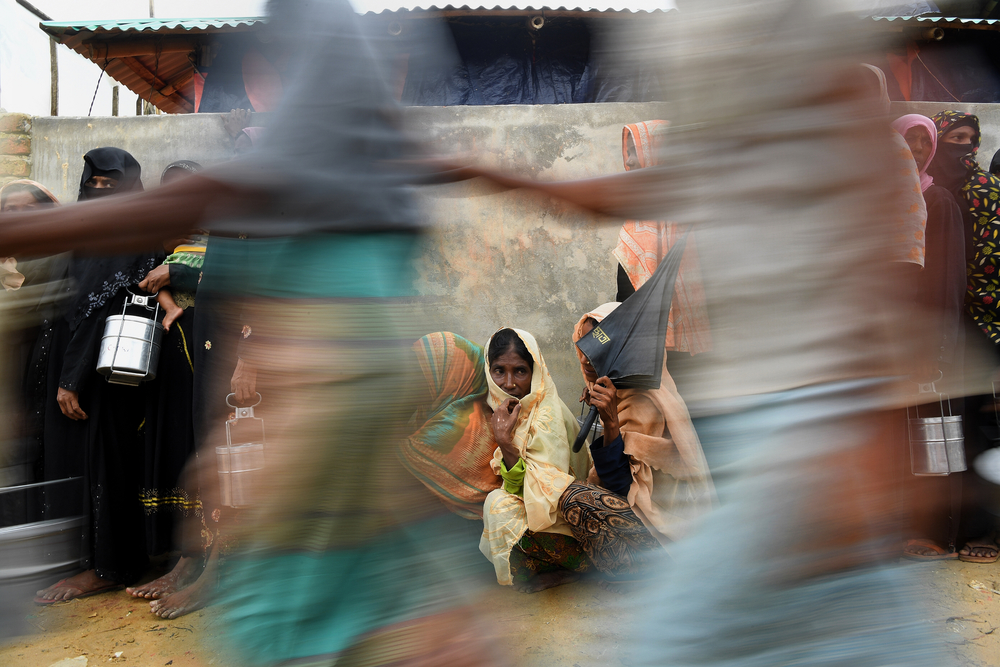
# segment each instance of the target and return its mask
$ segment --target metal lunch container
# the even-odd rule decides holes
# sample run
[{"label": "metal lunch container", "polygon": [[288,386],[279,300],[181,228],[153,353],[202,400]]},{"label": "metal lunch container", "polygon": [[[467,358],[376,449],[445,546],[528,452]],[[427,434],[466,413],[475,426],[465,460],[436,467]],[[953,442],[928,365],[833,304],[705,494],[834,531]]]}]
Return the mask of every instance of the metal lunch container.
[{"label": "metal lunch container", "polygon": [[243,407],[234,406],[229,400],[236,394],[228,394],[226,404],[235,409],[234,417],[226,421],[227,446],[216,446],[217,465],[219,477],[221,503],[227,506],[237,508],[251,505],[256,500],[255,491],[264,467],[264,449],[265,441],[263,420],[254,416],[254,407],[260,404],[260,393],[255,406]]},{"label": "metal lunch container", "polygon": [[920,417],[918,407],[913,407],[913,417],[908,407],[907,411],[907,421],[912,474],[919,476],[943,476],[967,470],[965,457],[962,419],[961,415],[951,415],[950,399],[937,392],[933,383],[920,386],[920,393],[937,393],[941,416],[929,417]]},{"label": "metal lunch container", "polygon": [[[106,377],[110,383],[134,386],[155,378],[164,326],[158,321],[159,307],[154,296],[139,296],[131,293],[124,303],[121,315],[114,315],[107,318],[97,362],[97,371]],[[130,315],[125,313],[129,306],[140,307],[153,315]]]}]

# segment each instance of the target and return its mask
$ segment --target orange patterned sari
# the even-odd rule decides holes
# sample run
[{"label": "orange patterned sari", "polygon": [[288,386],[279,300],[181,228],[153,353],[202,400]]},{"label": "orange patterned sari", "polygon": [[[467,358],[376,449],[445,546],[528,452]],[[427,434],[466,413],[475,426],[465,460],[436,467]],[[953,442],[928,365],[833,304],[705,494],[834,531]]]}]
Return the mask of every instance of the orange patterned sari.
[{"label": "orange patterned sari", "polygon": [[[688,352],[692,355],[711,350],[711,339],[696,245],[693,238],[689,237],[676,281],[673,302],[670,310],[666,340],[666,350]],[[672,222],[629,220],[622,226],[614,255],[626,272],[634,288],[638,289],[648,280],[661,260],[685,231]],[[658,164],[668,122],[660,119],[626,125],[623,130],[623,158],[626,170]],[[630,167],[629,142],[634,145],[635,159]]]}]

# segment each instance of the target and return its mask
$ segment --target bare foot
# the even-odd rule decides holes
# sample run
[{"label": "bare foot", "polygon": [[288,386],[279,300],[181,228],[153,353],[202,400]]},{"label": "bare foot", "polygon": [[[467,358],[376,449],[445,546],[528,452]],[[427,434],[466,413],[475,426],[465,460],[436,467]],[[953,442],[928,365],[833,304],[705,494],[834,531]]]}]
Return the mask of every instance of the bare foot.
[{"label": "bare foot", "polygon": [[567,570],[559,570],[561,571],[549,572],[540,574],[525,582],[514,582],[513,586],[517,591],[525,593],[533,593],[564,584],[570,583],[579,579],[580,575],[578,573]]},{"label": "bare foot", "polygon": [[158,599],[176,592],[196,580],[201,571],[201,563],[197,558],[181,557],[173,569],[165,575],[145,584],[126,588],[126,591],[134,597],[148,599]]},{"label": "bare foot", "polygon": [[214,593],[214,577],[204,573],[199,579],[189,586],[160,599],[150,602],[150,607],[153,614],[165,619],[174,619],[200,609],[210,603]]},{"label": "bare foot", "polygon": [[165,315],[161,324],[166,332],[170,332],[170,327],[185,311],[174,303],[172,306],[168,306],[164,307]]},{"label": "bare foot", "polygon": [[98,577],[95,570],[90,569],[80,573],[36,592],[36,602],[43,604],[50,602],[65,601],[80,597],[84,597],[106,591],[117,589],[119,584]]},{"label": "bare foot", "polygon": [[993,535],[991,534],[978,539],[968,541],[966,545],[959,550],[959,556],[961,560],[973,559],[966,562],[995,562],[1000,554],[1000,549],[994,540]]},{"label": "bare foot", "polygon": [[150,603],[151,613],[165,619],[173,619],[198,610],[209,604],[214,595],[217,582],[217,575],[219,554],[218,541],[213,544],[203,571],[194,583],[188,586]]},{"label": "bare foot", "polygon": [[949,547],[945,547],[931,540],[922,538],[908,540],[903,549],[903,556],[913,560],[941,560],[957,558],[959,554]]}]

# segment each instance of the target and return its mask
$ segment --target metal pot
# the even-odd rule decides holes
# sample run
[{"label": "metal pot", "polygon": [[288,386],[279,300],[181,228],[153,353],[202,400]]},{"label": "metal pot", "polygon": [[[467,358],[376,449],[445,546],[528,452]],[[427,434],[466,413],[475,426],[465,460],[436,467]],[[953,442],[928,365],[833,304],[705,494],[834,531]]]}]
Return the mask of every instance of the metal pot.
[{"label": "metal pot", "polygon": [[234,417],[226,421],[227,446],[216,446],[217,465],[219,477],[221,502],[225,505],[236,508],[251,505],[256,499],[256,489],[265,464],[264,448],[265,442],[263,420],[254,416],[254,407],[260,403],[260,395],[258,392],[258,401],[254,406],[246,407],[233,406],[229,400],[236,394],[228,394],[226,404],[235,409]]},{"label": "metal pot", "polygon": [[940,409],[940,416],[928,417],[920,417],[918,406],[913,407],[913,417],[908,407],[907,411],[908,431],[912,474],[919,476],[943,476],[967,470],[964,448],[964,439],[961,415],[951,415],[950,399],[936,391],[933,383],[920,386],[920,393],[929,393],[936,394]]},{"label": "metal pot", "polygon": [[[26,621],[32,606],[31,601],[36,591],[80,570],[84,530],[87,524],[85,516],[72,516],[30,522],[0,528],[0,597],[5,601],[0,607],[0,639],[27,632],[32,628]],[[0,499],[31,492],[44,492],[50,487],[68,482],[78,482],[80,477],[0,488]],[[77,489],[74,484],[65,493],[71,494]]]},{"label": "metal pot", "polygon": [[[125,301],[121,315],[114,315],[107,318],[97,363],[97,371],[111,383],[134,386],[155,378],[160,352],[163,329],[162,323],[158,322],[159,306],[154,296],[139,296],[131,293]],[[129,306],[142,307],[153,315],[127,315],[126,310]]]}]

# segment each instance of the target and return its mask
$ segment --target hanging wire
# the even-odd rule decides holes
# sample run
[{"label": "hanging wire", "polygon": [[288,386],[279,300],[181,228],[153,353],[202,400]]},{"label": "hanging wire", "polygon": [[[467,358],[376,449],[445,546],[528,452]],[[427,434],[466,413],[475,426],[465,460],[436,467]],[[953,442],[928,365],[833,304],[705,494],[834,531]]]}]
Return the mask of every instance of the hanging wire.
[{"label": "hanging wire", "polygon": [[961,103],[961,100],[952,93],[938,78],[926,63],[922,59],[918,52],[916,58],[930,75],[955,102]]},{"label": "hanging wire", "polygon": [[99,88],[102,79],[109,62],[107,57],[105,57],[105,61],[98,79],[97,85],[89,108],[87,116],[90,118],[93,107]]}]

